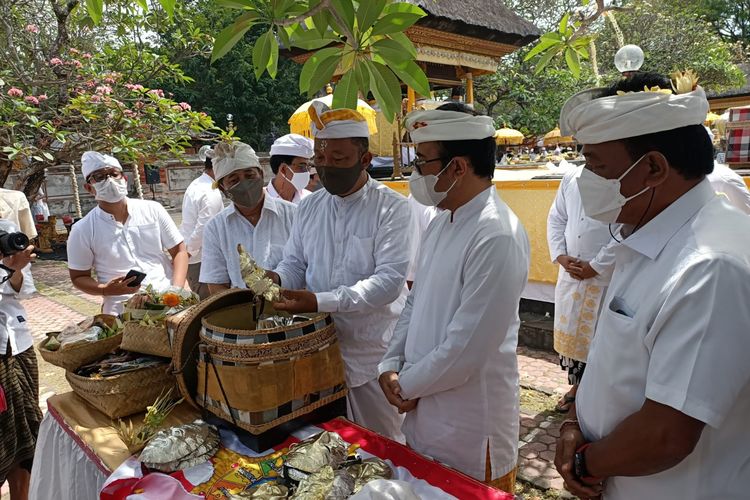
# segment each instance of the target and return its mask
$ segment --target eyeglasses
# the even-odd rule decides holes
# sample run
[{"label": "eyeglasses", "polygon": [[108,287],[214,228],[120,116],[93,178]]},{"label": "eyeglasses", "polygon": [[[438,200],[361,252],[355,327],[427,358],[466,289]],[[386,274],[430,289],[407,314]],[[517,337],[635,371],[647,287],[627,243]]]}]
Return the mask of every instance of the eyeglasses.
[{"label": "eyeglasses", "polygon": [[448,158],[444,157],[437,157],[432,159],[427,160],[423,160],[417,159],[413,161],[413,164],[417,172],[421,175],[422,175],[422,169],[426,164],[437,161],[442,161]]},{"label": "eyeglasses", "polygon": [[121,170],[114,169],[109,171],[96,172],[90,175],[86,182],[91,183],[92,180],[95,184],[96,183],[104,181],[109,178],[117,180],[123,177],[123,174]]}]

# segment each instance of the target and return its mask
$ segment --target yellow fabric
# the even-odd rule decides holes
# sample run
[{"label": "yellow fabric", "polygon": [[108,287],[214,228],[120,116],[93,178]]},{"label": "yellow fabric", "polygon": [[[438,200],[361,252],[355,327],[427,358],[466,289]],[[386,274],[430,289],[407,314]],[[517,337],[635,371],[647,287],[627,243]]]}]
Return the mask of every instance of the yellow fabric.
[{"label": "yellow fabric", "polygon": [[[78,436],[102,461],[109,470],[113,471],[132,455],[122,441],[113,427],[111,419],[94,408],[73,392],[69,392],[50,397],[47,404],[57,411],[67,424]],[[198,411],[186,403],[182,403],[175,408],[167,418],[162,427],[165,428],[189,423],[201,417]],[[143,422],[143,414],[139,414],[123,419],[123,421],[132,421],[134,426]]]},{"label": "yellow fabric", "polygon": [[[534,180],[532,181],[494,181],[501,197],[521,220],[528,234],[531,248],[531,260],[529,276],[529,281],[547,284],[556,284],[558,268],[550,260],[546,234],[547,216],[560,184],[560,180]],[[390,181],[383,184],[406,196],[409,194],[408,181]]]},{"label": "yellow fabric", "polygon": [[397,129],[395,122],[389,122],[381,110],[376,113],[376,119],[377,133],[371,134],[370,141],[370,151],[377,156],[384,156],[389,157],[393,156],[393,136]]},{"label": "yellow fabric", "polygon": [[[309,101],[300,106],[287,121],[290,127],[290,132],[302,135],[308,138],[312,138],[312,134],[310,128],[312,122],[308,110],[311,106],[311,103],[315,100],[323,102],[330,107],[332,104],[332,94],[327,96]],[[377,133],[376,111],[365,102],[358,99],[357,112],[364,117],[367,122],[369,131],[371,135]]]},{"label": "yellow fabric", "polygon": [[517,467],[515,468],[505,475],[496,479],[492,479],[492,474],[491,459],[488,445],[486,455],[486,459],[485,484],[491,487],[511,494],[515,494],[515,486],[517,471]]},{"label": "yellow fabric", "polygon": [[244,490],[250,484],[264,478],[277,478],[282,476],[282,469],[284,456],[289,449],[283,449],[263,457],[253,458],[241,455],[222,446],[218,452],[211,460],[214,466],[214,475],[206,482],[193,488],[191,493],[204,496],[208,500],[223,500],[227,498],[227,493],[237,494]]},{"label": "yellow fabric", "polygon": [[578,361],[585,362],[587,358],[590,344],[593,338],[600,310],[604,292],[607,288],[597,285],[562,277],[558,282],[556,288],[555,310],[554,347],[555,351],[561,355]]}]

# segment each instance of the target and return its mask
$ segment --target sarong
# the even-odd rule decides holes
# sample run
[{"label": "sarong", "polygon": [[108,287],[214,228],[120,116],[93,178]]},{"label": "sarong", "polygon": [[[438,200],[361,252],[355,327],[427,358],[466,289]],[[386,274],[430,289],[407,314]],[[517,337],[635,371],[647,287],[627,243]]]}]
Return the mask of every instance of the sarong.
[{"label": "sarong", "polygon": [[39,404],[39,381],[38,366],[33,346],[20,354],[11,355],[10,345],[7,345],[6,355],[0,355],[0,384],[3,388],[8,409],[0,414],[0,485],[5,481],[10,470],[17,464],[30,471],[42,414]]}]

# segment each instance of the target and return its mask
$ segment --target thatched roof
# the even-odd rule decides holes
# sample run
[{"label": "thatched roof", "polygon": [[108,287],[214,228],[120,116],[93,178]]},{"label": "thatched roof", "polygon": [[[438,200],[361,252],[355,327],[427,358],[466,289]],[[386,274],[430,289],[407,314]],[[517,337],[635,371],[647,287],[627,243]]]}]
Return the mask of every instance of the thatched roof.
[{"label": "thatched roof", "polygon": [[427,17],[419,21],[418,25],[487,40],[514,45],[519,47],[529,43],[538,38],[541,32],[535,25],[519,16],[510,9],[500,0],[404,0],[410,3],[418,5],[428,13]]}]

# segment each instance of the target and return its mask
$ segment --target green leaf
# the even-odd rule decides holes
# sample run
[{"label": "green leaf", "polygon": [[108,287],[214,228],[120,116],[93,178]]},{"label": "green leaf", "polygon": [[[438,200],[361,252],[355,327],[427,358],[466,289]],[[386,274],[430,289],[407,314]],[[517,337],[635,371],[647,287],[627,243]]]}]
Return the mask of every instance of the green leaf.
[{"label": "green leaf", "polygon": [[405,62],[395,64],[393,63],[388,64],[388,66],[396,75],[399,79],[408,85],[418,93],[423,96],[430,96],[430,86],[427,77],[419,65],[410,60]]},{"label": "green leaf", "polygon": [[565,57],[566,63],[568,67],[571,71],[575,78],[580,78],[580,60],[578,54],[572,49],[568,48],[565,52]]},{"label": "green leaf", "polygon": [[273,37],[273,32],[269,30],[258,38],[255,43],[252,53],[256,79],[258,79],[269,66],[271,62],[271,40]]},{"label": "green leaf", "polygon": [[88,13],[91,18],[95,24],[99,24],[102,18],[103,14],[103,0],[86,0],[86,4]]},{"label": "green leaf", "polygon": [[558,32],[562,34],[566,33],[568,27],[568,23],[570,16],[570,12],[566,12],[566,13],[562,18],[560,21],[559,26]]},{"label": "green leaf", "polygon": [[227,27],[218,34],[215,40],[211,60],[211,64],[228,53],[253,25],[258,16],[257,12],[248,12],[238,17],[235,22]]},{"label": "green leaf", "polygon": [[393,33],[387,36],[391,39],[395,41],[401,45],[403,49],[407,51],[412,58],[416,58],[417,54],[415,46],[405,33],[401,32],[399,33]]},{"label": "green leaf", "polygon": [[354,64],[352,71],[357,82],[358,87],[362,94],[366,96],[370,89],[370,80],[369,73],[365,65],[362,60],[357,60]]},{"label": "green leaf", "polygon": [[406,13],[418,15],[424,17],[428,14],[421,8],[415,4],[401,1],[397,1],[388,4],[385,8],[383,12],[384,14],[401,13]]},{"label": "green leaf", "polygon": [[371,89],[376,99],[382,108],[387,119],[392,120],[401,106],[401,87],[398,80],[392,71],[387,67],[377,62],[364,60],[370,76],[371,85]]},{"label": "green leaf", "polygon": [[149,0],[136,0],[139,5],[144,11],[148,11],[148,5],[147,1]]},{"label": "green leaf", "polygon": [[359,32],[363,33],[370,29],[374,23],[378,18],[386,5],[386,0],[367,0],[360,2],[356,15]]},{"label": "green leaf", "polygon": [[311,29],[305,30],[300,26],[296,26],[290,37],[290,42],[293,46],[308,50],[315,50],[323,47],[337,40],[337,39],[329,34],[322,36],[315,30]]},{"label": "green leaf", "polygon": [[175,0],[159,0],[159,2],[166,12],[170,18],[173,17],[174,13],[175,4]]},{"label": "green leaf", "polygon": [[402,13],[398,12],[396,13],[388,14],[380,18],[374,25],[370,36],[376,36],[402,32],[415,23],[422,17],[421,15],[412,13]]},{"label": "green leaf", "polygon": [[244,9],[253,8],[255,5],[252,0],[215,0],[215,3],[224,7],[235,9]]},{"label": "green leaf", "polygon": [[352,0],[332,0],[331,5],[331,9],[334,10],[345,23],[345,26],[339,26],[339,32],[342,33],[348,31],[354,33],[354,28],[355,12]]},{"label": "green leaf", "polygon": [[[330,13],[326,8],[320,12],[312,17],[311,21],[313,26],[322,38],[327,33],[332,21]],[[309,4],[310,8],[317,6],[321,0],[310,0]]]},{"label": "green leaf", "polygon": [[278,37],[279,35],[281,45],[286,49],[290,49],[292,45],[290,38],[290,33],[293,31],[288,27],[280,27],[277,32]]},{"label": "green leaf", "polygon": [[552,47],[546,52],[541,56],[535,67],[534,75],[537,75],[548,65],[552,58],[558,54],[560,50],[563,46],[556,47]]},{"label": "green leaf", "polygon": [[278,67],[279,53],[279,45],[277,40],[272,30],[269,31],[270,49],[270,60],[267,67],[270,78],[275,78],[277,74]]},{"label": "green leaf", "polygon": [[537,45],[530,50],[528,54],[524,57],[524,61],[528,61],[542,52],[543,52],[554,45],[561,43],[560,41],[554,40],[546,39],[540,41]]},{"label": "green leaf", "polygon": [[413,58],[404,48],[399,42],[387,38],[378,40],[372,44],[372,50],[386,60],[396,62],[402,62],[412,60]]},{"label": "green leaf", "polygon": [[540,38],[540,40],[544,40],[548,39],[558,41],[562,41],[562,36],[560,33],[554,32],[544,33]]},{"label": "green leaf", "polygon": [[332,47],[322,49],[313,54],[304,64],[300,74],[299,84],[301,93],[307,92],[310,95],[316,92],[330,81],[339,62],[341,54],[341,49]]},{"label": "green leaf", "polygon": [[358,87],[356,79],[353,71],[348,71],[341,79],[336,86],[333,96],[332,108],[343,108],[356,109],[357,103]]}]

